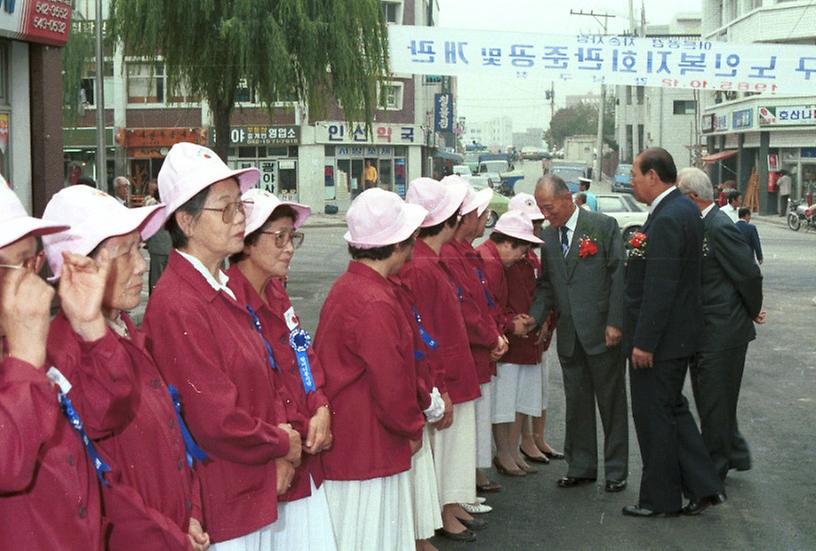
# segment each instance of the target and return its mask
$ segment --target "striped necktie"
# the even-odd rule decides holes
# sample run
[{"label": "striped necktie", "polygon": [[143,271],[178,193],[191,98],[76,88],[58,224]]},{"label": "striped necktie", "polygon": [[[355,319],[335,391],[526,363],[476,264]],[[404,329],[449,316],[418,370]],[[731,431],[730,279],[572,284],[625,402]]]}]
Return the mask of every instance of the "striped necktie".
[{"label": "striped necktie", "polygon": [[569,250],[568,229],[566,225],[560,227],[561,238],[560,240],[561,244],[562,252],[565,257],[567,256]]}]

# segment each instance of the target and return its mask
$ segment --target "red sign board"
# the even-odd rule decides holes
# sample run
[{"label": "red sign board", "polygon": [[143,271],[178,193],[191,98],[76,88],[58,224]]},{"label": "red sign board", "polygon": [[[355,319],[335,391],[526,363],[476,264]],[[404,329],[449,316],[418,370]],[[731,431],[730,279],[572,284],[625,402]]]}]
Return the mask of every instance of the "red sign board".
[{"label": "red sign board", "polygon": [[124,137],[124,145],[128,148],[147,148],[170,147],[179,142],[190,142],[203,145],[206,144],[206,133],[203,129],[197,128],[136,128],[132,129],[126,129]]},{"label": "red sign board", "polygon": [[68,39],[70,33],[72,9],[70,0],[19,0],[15,2],[4,1],[0,7],[0,35],[23,41],[40,43],[57,46],[64,46]]}]

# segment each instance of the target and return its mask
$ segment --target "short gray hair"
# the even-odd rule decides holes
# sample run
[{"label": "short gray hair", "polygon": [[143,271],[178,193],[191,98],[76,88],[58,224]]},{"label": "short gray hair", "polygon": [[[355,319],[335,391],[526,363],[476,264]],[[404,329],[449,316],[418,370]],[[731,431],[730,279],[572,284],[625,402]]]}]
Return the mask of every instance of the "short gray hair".
[{"label": "short gray hair", "polygon": [[536,185],[536,192],[540,189],[545,191],[555,196],[572,195],[565,181],[559,176],[555,174],[548,173],[538,179]]},{"label": "short gray hair", "polygon": [[114,180],[114,187],[117,187],[121,185],[130,187],[130,183],[126,177],[122,176],[117,176]]},{"label": "short gray hair", "polygon": [[702,201],[713,201],[713,188],[710,180],[707,174],[698,168],[694,167],[688,167],[682,169],[678,172],[677,185],[681,192],[686,193],[695,193]]}]

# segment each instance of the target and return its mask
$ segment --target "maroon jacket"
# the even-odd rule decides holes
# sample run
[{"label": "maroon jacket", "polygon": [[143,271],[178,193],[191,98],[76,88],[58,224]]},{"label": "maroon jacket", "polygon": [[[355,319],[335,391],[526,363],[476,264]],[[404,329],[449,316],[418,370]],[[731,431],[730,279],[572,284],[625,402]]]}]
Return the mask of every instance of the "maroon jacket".
[{"label": "maroon jacket", "polygon": [[[51,324],[48,342],[48,359],[70,380],[83,380],[83,386],[73,388],[70,395],[87,431],[94,434],[95,446],[112,470],[106,477],[109,484],[103,487],[102,497],[107,517],[111,524],[108,545],[113,549],[144,549],[191,550],[192,546],[187,535],[191,515],[201,521],[200,487],[186,461],[184,444],[174,407],[167,388],[145,348],[145,338],[126,315],[122,315],[132,339],[121,338],[110,331],[102,341],[111,341],[110,353],[101,345],[94,347],[91,356],[80,354],[84,344],[72,329],[64,315],[60,313]],[[118,425],[111,423],[114,417],[91,406],[108,400],[109,373],[133,373],[134,379],[132,410],[118,417],[123,421]],[[116,361],[127,363],[129,367],[115,366]],[[98,383],[93,381],[93,376],[102,378]]]},{"label": "maroon jacket", "polygon": [[[416,375],[417,395],[417,401],[420,409],[424,412],[431,404],[431,393],[434,386],[431,374],[431,366],[427,355],[433,350],[421,337],[416,317],[416,301],[411,291],[398,276],[392,276],[388,279],[393,283],[396,294],[407,320],[407,327],[410,328],[414,344],[414,370]],[[433,338],[429,332],[428,337]],[[425,324],[423,319],[423,329]]]},{"label": "maroon jacket", "polygon": [[478,376],[469,345],[467,332],[458,297],[464,298],[464,291],[457,287],[439,257],[423,240],[417,240],[414,247],[412,259],[404,265],[399,274],[401,279],[413,292],[418,310],[429,333],[439,344],[438,348],[428,353],[434,384],[442,394],[448,392],[452,403],[457,404],[473,400],[480,396]]},{"label": "maroon jacket", "polygon": [[[290,331],[283,315],[293,306],[280,280],[270,280],[265,289],[265,302],[259,295],[237,266],[233,266],[226,272],[230,278],[229,287],[234,292],[239,303],[251,306],[260,320],[263,333],[272,347],[275,360],[278,368],[275,372],[278,390],[284,402],[288,422],[300,433],[304,443],[307,437],[309,420],[317,413],[317,409],[329,403],[323,391],[325,376],[313,348],[309,348],[307,352],[316,390],[306,395],[299,372],[295,354],[289,343]],[[321,457],[303,452],[301,465],[296,468],[295,475],[290,488],[285,494],[279,497],[279,501],[293,501],[311,495],[310,477],[314,480],[315,486],[319,487],[324,479]]]},{"label": "maroon jacket", "polygon": [[275,459],[286,455],[289,448],[289,436],[278,424],[286,422],[286,413],[262,342],[245,307],[221,291],[215,290],[189,262],[175,251],[170,256],[168,265],[150,299],[144,320],[149,349],[166,381],[176,387],[181,395],[187,424],[198,444],[211,459],[196,466],[201,481],[205,526],[213,542],[221,542],[248,534],[275,521],[277,517],[277,491]]},{"label": "maroon jacket", "polygon": [[0,539],[3,549],[36,550],[57,549],[68,551],[100,551],[104,549],[102,535],[104,531],[97,478],[80,439],[61,411],[57,399],[57,390],[45,376],[46,368],[36,369],[31,365],[13,357],[6,357],[0,365],[0,475]]},{"label": "maroon jacket", "polygon": [[413,368],[414,343],[411,332],[406,330],[406,319],[392,283],[369,267],[359,262],[351,261],[346,272],[335,281],[322,308],[315,342],[318,356],[326,375],[325,391],[332,406],[334,442],[332,448],[322,453],[326,480],[365,480],[393,475],[409,470],[411,462],[410,440],[420,440],[425,419],[416,401],[416,378]]},{"label": "maroon jacket", "polygon": [[[505,274],[505,270],[500,258],[496,245],[493,241],[488,240],[478,246],[476,250],[484,261],[485,274],[488,285],[497,307],[494,311],[494,318],[500,330],[506,334],[511,334],[513,330],[513,320],[515,313],[510,310],[508,304],[508,283]],[[502,362],[507,361],[502,357]]]},{"label": "maroon jacket", "polygon": [[[508,290],[508,309],[515,314],[528,312],[535,293],[537,277],[540,271],[541,264],[539,259],[533,250],[530,250],[525,258],[505,270],[505,274]],[[538,364],[541,360],[543,351],[548,349],[552,335],[541,345],[536,345],[537,333],[530,333],[527,338],[515,336],[511,333],[509,337],[509,352],[502,358],[502,362],[525,365],[530,364]],[[544,330],[551,331],[552,313],[550,318],[544,325]]]},{"label": "maroon jacket", "polygon": [[495,302],[491,309],[479,274],[484,275],[485,270],[483,261],[471,244],[463,241],[453,240],[442,247],[442,261],[458,286],[462,289],[462,300],[460,305],[468,336],[471,351],[477,371],[480,384],[488,383],[496,373],[496,363],[490,359],[490,352],[496,344],[501,334],[496,325],[493,312],[496,307]]}]

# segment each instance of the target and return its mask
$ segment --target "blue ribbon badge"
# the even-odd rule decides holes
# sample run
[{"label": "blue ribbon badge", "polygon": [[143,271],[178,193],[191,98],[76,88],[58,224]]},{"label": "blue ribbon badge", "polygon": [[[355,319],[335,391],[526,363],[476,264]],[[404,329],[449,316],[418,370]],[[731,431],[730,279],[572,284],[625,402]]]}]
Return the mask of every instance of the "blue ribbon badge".
[{"label": "blue ribbon badge", "polygon": [[309,359],[307,351],[311,345],[311,336],[299,326],[291,330],[289,337],[289,343],[295,354],[299,372],[305,392],[307,394],[316,390]]},{"label": "blue ribbon badge", "polygon": [[180,395],[177,389],[172,385],[167,386],[175,411],[177,419],[183,438],[188,465],[192,468],[194,460],[203,461],[208,459],[207,453],[197,445],[189,431],[181,415],[182,407]]},{"label": "blue ribbon badge", "polygon": [[475,269],[478,277],[481,283],[485,296],[489,308],[495,308],[496,306],[494,299],[489,291],[487,282],[484,273],[477,267]]},{"label": "blue ribbon badge", "polygon": [[259,317],[251,306],[247,304],[246,308],[253,320],[253,325],[260,336],[267,354],[269,364],[272,370],[277,370],[277,365],[274,356],[272,347],[264,335],[261,323]]},{"label": "blue ribbon badge", "polygon": [[428,333],[424,327],[421,317],[416,307],[412,307],[414,317],[421,337],[423,341],[428,348],[432,350],[436,349],[438,346],[438,342],[434,339]]},{"label": "blue ribbon badge", "polygon": [[46,376],[59,387],[58,398],[58,402],[63,413],[69,421],[72,427],[79,436],[93,465],[99,480],[103,485],[109,485],[105,478],[105,473],[110,472],[111,469],[100,456],[84,429],[82,422],[71,401],[67,395],[71,389],[71,384],[57,368],[52,366],[46,371]]}]

